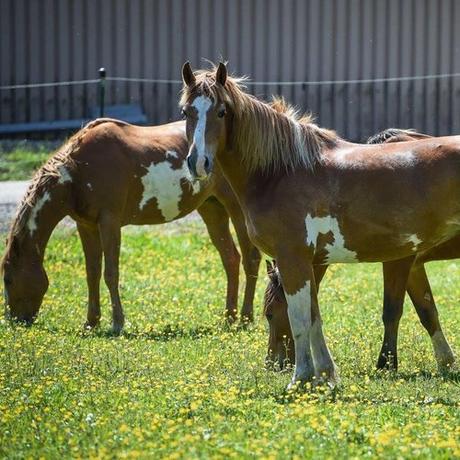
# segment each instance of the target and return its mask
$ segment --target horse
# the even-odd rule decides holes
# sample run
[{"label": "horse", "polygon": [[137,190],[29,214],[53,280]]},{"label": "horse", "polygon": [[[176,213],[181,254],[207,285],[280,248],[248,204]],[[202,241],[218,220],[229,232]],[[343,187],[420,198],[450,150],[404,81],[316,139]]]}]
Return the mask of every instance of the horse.
[{"label": "horse", "polygon": [[43,264],[45,249],[53,229],[63,217],[70,216],[76,223],[85,256],[88,293],[88,306],[86,327],[93,328],[99,324],[101,314],[99,297],[102,260],[104,256],[104,279],[110,293],[112,307],[113,333],[120,334],[124,324],[124,315],[119,292],[119,260],[122,225],[161,224],[179,219],[196,209],[204,220],[211,239],[220,254],[227,278],[226,316],[230,322],[236,320],[240,257],[229,229],[229,216],[233,223],[241,249],[246,281],[241,319],[253,320],[253,302],[261,254],[248,238],[243,214],[232,190],[218,169],[209,180],[193,184],[184,161],[188,151],[184,121],[151,127],[138,127],[116,119],[102,118],[91,122],[67,141],[36,173],[19,207],[8,236],[6,250],[1,263],[7,312],[13,318],[31,324],[36,317],[48,286],[48,279]]},{"label": "horse", "polygon": [[460,234],[460,137],[427,138],[414,141],[373,145],[355,144],[342,139],[338,135],[294,114],[279,113],[264,102],[246,92],[242,80],[228,75],[225,64],[195,72],[187,62],[182,69],[183,86],[180,104],[186,119],[186,130],[189,146],[187,161],[192,177],[205,181],[217,164],[235,192],[246,219],[249,237],[260,250],[277,261],[288,305],[288,313],[294,341],[295,365],[289,389],[307,382],[325,382],[333,386],[339,381],[337,369],[324,337],[313,266],[337,263],[387,262],[392,265],[396,260],[399,268],[398,285],[391,302],[402,305],[407,279],[416,256]]},{"label": "horse", "polygon": [[[454,238],[449,241],[418,255],[410,271],[406,289],[416,310],[418,317],[430,336],[439,370],[442,372],[450,368],[455,363],[455,357],[449,344],[445,337],[441,327],[435,302],[423,263],[433,260],[442,260],[460,257],[460,238]],[[265,291],[263,313],[266,318],[269,328],[268,351],[266,361],[267,366],[282,370],[288,363],[293,363],[295,359],[292,335],[289,323],[287,303],[275,261],[266,261],[269,281]],[[399,284],[390,280],[399,273],[395,261],[392,266],[384,261],[383,268],[386,274],[385,283],[385,293],[382,318],[384,323],[385,331],[384,339],[377,361],[377,369],[389,369],[398,370],[397,337],[400,316],[402,312],[402,304],[396,311],[393,303],[386,300],[393,297],[392,289]],[[367,143],[381,143],[400,142],[431,137],[425,134],[410,130],[405,130],[390,128],[369,138]],[[321,281],[327,270],[327,265],[314,267],[316,285],[318,292]]]}]

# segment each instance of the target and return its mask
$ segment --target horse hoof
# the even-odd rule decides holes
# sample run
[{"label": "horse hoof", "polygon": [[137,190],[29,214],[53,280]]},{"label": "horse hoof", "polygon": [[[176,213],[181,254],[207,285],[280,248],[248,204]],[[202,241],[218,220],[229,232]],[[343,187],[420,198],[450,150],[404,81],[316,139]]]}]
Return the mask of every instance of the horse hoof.
[{"label": "horse hoof", "polygon": [[88,331],[96,329],[99,326],[100,322],[98,321],[86,321],[83,326],[84,330],[86,330]]},{"label": "horse hoof", "polygon": [[240,324],[244,325],[248,325],[253,323],[254,321],[253,316],[251,315],[241,315],[240,322]]},{"label": "horse hoof", "polygon": [[112,335],[117,336],[118,336],[122,333],[123,329],[123,324],[113,324],[111,330]]},{"label": "horse hoof", "polygon": [[378,370],[392,371],[396,371],[398,366],[398,364],[397,359],[393,356],[395,355],[386,356],[388,355],[381,354],[378,359],[376,367],[377,369]]},{"label": "horse hoof", "polygon": [[225,317],[225,321],[226,325],[230,326],[236,323],[237,321],[237,317],[235,315],[231,314],[226,314]]},{"label": "horse hoof", "polygon": [[453,355],[451,360],[443,361],[438,362],[438,369],[439,373],[444,374],[448,374],[453,371],[457,370],[458,366],[456,365],[455,358],[454,359]]}]

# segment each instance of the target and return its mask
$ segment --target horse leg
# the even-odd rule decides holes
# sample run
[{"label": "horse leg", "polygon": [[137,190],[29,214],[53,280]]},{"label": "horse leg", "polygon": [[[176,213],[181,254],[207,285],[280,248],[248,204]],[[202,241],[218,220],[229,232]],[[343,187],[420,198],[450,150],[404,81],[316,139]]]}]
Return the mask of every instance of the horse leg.
[{"label": "horse leg", "polygon": [[325,378],[330,384],[335,385],[338,381],[337,370],[324,338],[315,282],[313,266],[308,260],[308,253],[303,258],[301,254],[291,253],[291,258],[287,252],[280,251],[277,261],[288,305],[288,314],[294,341],[295,355],[295,371],[290,387],[297,382],[309,381],[315,378]]},{"label": "horse leg", "polygon": [[319,290],[321,282],[328,268],[328,265],[314,265],[314,272],[316,287],[317,295],[319,292]]},{"label": "horse leg", "polygon": [[440,370],[443,371],[452,366],[455,361],[455,357],[451,348],[445,337],[440,324],[437,310],[425,269],[423,264],[414,264],[409,276],[407,290],[418,315],[420,321],[430,335],[437,363]]},{"label": "horse leg", "polygon": [[382,347],[378,358],[377,365],[377,369],[397,369],[398,364],[397,357],[397,341],[399,322],[402,315],[404,299],[409,273],[414,260],[414,255],[404,259],[386,262],[383,263],[384,295],[383,313],[382,317],[384,325],[384,337]]},{"label": "horse leg", "polygon": [[241,314],[241,321],[253,321],[253,305],[261,257],[260,251],[254,245],[249,238],[244,215],[238,202],[232,191],[228,189],[228,186],[221,185],[216,191],[216,197],[222,203],[231,219],[237,236],[241,252],[243,266],[245,274],[245,288]]},{"label": "horse leg", "polygon": [[227,319],[232,322],[237,319],[238,292],[240,256],[231,235],[229,225],[229,217],[227,212],[220,202],[213,198],[208,198],[197,210],[205,223],[212,242],[218,251],[227,277],[226,316]]},{"label": "horse leg", "polygon": [[102,252],[101,241],[97,227],[89,227],[81,224],[77,224],[77,229],[81,240],[85,258],[86,272],[88,291],[88,302],[87,321],[84,327],[91,328],[96,327],[99,323],[101,315],[100,304],[100,282],[101,274]]},{"label": "horse leg", "polygon": [[230,209],[230,215],[238,240],[242,256],[242,261],[245,274],[245,288],[242,308],[241,313],[241,320],[252,322],[254,318],[253,313],[253,306],[256,286],[258,278],[259,269],[261,258],[261,253],[257,248],[250,240],[248,235],[244,216],[240,209]]},{"label": "horse leg", "polygon": [[121,227],[119,219],[112,214],[108,213],[104,213],[101,217],[99,223],[99,229],[104,257],[104,278],[110,294],[112,307],[112,330],[114,334],[118,334],[122,331],[124,324],[124,316],[119,294],[119,261],[121,238]]}]

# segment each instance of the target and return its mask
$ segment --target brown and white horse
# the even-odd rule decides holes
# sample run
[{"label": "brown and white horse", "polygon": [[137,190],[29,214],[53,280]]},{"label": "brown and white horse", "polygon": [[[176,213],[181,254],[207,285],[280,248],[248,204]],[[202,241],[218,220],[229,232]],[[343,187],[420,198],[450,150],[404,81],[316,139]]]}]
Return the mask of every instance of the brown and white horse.
[{"label": "brown and white horse", "polygon": [[[452,350],[445,337],[441,327],[435,302],[424,267],[424,263],[430,260],[440,260],[460,257],[460,236],[418,255],[411,268],[406,288],[422,324],[430,335],[438,367],[442,371],[451,367],[455,360]],[[282,370],[287,362],[293,363],[295,359],[291,329],[289,323],[287,302],[275,262],[271,263],[267,261],[267,272],[269,279],[265,292],[264,301],[264,314],[268,322],[269,330],[267,364]],[[400,270],[398,261],[383,262],[384,280],[384,290],[383,319],[385,331],[382,347],[378,357],[377,364],[378,369],[388,368],[397,369],[398,364],[397,355],[397,338],[399,323],[402,313],[402,300],[399,295],[394,295],[393,291],[399,289],[398,277]],[[404,130],[391,128],[369,138],[368,143],[382,143],[399,142],[431,137],[411,130]],[[327,269],[327,265],[314,266],[316,286],[318,291],[322,279]],[[403,260],[401,270],[405,269]],[[395,303],[394,298],[401,299]]]},{"label": "brown and white horse", "polygon": [[104,256],[104,278],[110,293],[113,312],[113,331],[119,334],[125,322],[119,292],[119,259],[122,225],[160,224],[178,219],[197,209],[206,224],[210,237],[220,254],[227,276],[226,315],[232,319],[236,318],[240,256],[232,238],[229,227],[229,216],[233,222],[241,248],[246,280],[242,317],[252,319],[254,294],[261,254],[249,240],[241,210],[234,194],[218,168],[208,181],[192,184],[185,160],[188,150],[184,121],[154,127],[139,127],[113,119],[99,119],[90,123],[69,140],[36,174],[19,208],[7,240],[7,248],[2,263],[5,299],[12,317],[28,322],[32,322],[38,312],[48,285],[48,280],[43,264],[44,253],[51,232],[63,217],[69,215],[76,221],[85,256],[89,298],[88,302],[87,327],[97,326],[101,315],[99,297],[102,257]]},{"label": "brown and white horse", "polygon": [[[221,63],[218,68],[194,73],[188,63],[183,68],[184,87],[181,102],[186,119],[186,131],[190,146],[188,162],[192,175],[201,180],[207,179],[217,163],[235,192],[243,210],[251,240],[264,252],[277,261],[286,296],[295,350],[295,369],[291,384],[324,377],[332,384],[338,380],[335,364],[324,339],[314,272],[314,264],[400,261],[399,280],[407,279],[415,256],[460,234],[460,137],[449,137],[375,145],[361,145],[348,142],[310,122],[301,121],[295,116],[277,112],[267,104],[246,93],[237,79],[228,76],[226,66]],[[405,295],[406,281],[394,292],[400,299]]]}]

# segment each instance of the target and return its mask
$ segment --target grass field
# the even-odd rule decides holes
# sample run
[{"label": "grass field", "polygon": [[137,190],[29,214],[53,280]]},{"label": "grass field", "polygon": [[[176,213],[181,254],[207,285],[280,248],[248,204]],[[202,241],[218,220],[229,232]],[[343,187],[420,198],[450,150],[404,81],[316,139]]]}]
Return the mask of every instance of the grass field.
[{"label": "grass field", "polygon": [[[166,232],[160,228],[141,231],[127,230],[123,236],[121,290],[128,321],[125,334],[117,338],[108,335],[110,315],[107,291],[103,286],[103,321],[99,331],[83,332],[86,290],[82,251],[74,231],[60,231],[52,240],[45,258],[51,285],[37,322],[31,329],[0,322],[0,457],[14,458],[113,457],[146,458],[305,458],[386,457],[452,458],[460,455],[460,380],[458,371],[443,377],[437,373],[429,339],[419,324],[411,305],[406,301],[400,336],[400,372],[391,374],[373,371],[382,336],[380,267],[376,265],[335,266],[326,277],[320,297],[327,337],[341,373],[342,385],[337,391],[309,391],[294,398],[284,394],[290,375],[265,371],[266,325],[260,314],[265,277],[261,275],[256,298],[256,324],[247,330],[227,329],[220,318],[224,306],[225,280],[218,257],[202,229],[196,225],[184,232]],[[431,263],[428,268],[445,330],[456,351],[460,352],[459,326],[460,264],[455,262]]]},{"label": "grass field", "polygon": [[49,146],[40,146],[38,143],[32,150],[30,146],[22,145],[19,141],[16,146],[10,150],[5,149],[0,146],[0,181],[15,180],[25,180],[30,179],[34,171],[43,164],[50,154]]}]

